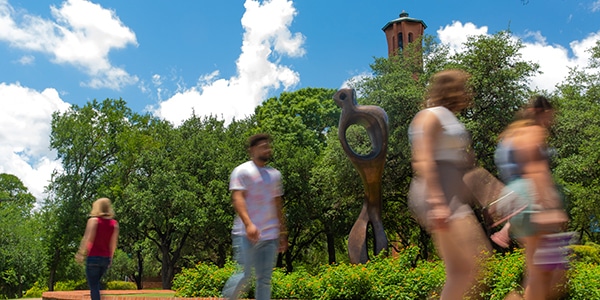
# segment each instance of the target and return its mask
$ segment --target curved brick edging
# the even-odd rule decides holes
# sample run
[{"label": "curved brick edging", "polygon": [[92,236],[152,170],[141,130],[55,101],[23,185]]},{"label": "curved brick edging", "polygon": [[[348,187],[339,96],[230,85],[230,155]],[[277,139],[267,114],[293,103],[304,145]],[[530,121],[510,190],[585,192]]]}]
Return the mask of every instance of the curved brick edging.
[{"label": "curved brick edging", "polygon": [[[224,298],[188,298],[168,297],[152,296],[148,297],[140,296],[122,296],[129,294],[145,294],[143,293],[154,294],[160,293],[171,294],[175,292],[171,290],[101,290],[102,300],[224,300]],[[42,295],[42,300],[91,300],[89,290],[79,290],[77,291],[60,291],[44,292]]]}]

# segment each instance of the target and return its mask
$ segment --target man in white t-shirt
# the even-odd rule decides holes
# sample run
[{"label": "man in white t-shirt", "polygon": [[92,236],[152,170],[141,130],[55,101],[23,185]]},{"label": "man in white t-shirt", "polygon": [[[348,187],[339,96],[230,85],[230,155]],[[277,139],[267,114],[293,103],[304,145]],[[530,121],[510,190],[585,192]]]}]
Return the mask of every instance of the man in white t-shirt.
[{"label": "man in white t-shirt", "polygon": [[253,271],[256,276],[256,282],[255,299],[264,300],[270,299],[271,291],[271,278],[277,252],[284,252],[288,245],[284,219],[282,209],[283,203],[281,197],[283,193],[281,175],[279,171],[266,165],[270,158],[272,153],[270,136],[266,134],[255,134],[248,139],[250,160],[235,168],[231,174],[229,188],[232,192],[232,200],[236,214],[232,231],[232,242],[234,253],[234,258],[243,268],[230,277],[223,290],[223,296],[229,299],[237,299],[245,287]]}]

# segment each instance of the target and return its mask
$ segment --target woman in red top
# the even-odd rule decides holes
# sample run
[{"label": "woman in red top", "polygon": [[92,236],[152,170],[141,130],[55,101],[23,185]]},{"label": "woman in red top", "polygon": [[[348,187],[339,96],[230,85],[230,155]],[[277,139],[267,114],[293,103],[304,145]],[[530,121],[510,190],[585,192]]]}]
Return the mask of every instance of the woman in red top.
[{"label": "woman in red top", "polygon": [[90,295],[92,300],[100,300],[100,280],[110,265],[116,248],[119,230],[118,222],[113,219],[114,215],[110,199],[106,198],[100,198],[93,203],[90,217],[87,222],[86,228],[79,250],[76,255],[76,260],[81,264],[86,257],[86,276],[90,290]]}]

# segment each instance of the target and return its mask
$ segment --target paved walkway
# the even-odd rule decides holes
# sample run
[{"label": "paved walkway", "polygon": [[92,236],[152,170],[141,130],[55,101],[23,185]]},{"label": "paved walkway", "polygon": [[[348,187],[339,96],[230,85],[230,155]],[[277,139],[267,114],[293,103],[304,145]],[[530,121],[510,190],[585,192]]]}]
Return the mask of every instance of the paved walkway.
[{"label": "paved walkway", "polygon": [[[171,290],[102,290],[102,299],[105,300],[179,300],[183,299],[188,300],[220,300],[225,298],[184,298],[170,297],[175,292]],[[44,292],[42,295],[42,300],[91,300],[89,290],[79,290],[77,291],[60,291]],[[155,295],[161,293],[168,294],[170,295],[163,297],[157,296]],[[145,297],[139,294],[146,294],[152,294],[152,296]],[[134,294],[137,296],[126,296],[128,295]]]}]

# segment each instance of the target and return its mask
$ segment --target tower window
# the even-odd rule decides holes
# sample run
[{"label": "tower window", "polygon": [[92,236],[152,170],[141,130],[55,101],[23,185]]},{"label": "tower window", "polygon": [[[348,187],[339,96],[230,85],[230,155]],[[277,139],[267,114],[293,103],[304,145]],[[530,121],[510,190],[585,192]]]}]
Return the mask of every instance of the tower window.
[{"label": "tower window", "polygon": [[409,33],[408,36],[408,41],[409,43],[413,42],[413,33]]},{"label": "tower window", "polygon": [[398,48],[402,50],[403,50],[403,34],[401,31],[398,35]]}]

